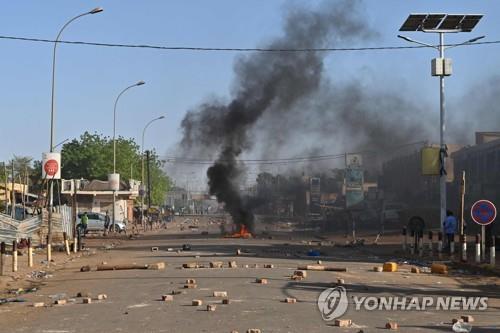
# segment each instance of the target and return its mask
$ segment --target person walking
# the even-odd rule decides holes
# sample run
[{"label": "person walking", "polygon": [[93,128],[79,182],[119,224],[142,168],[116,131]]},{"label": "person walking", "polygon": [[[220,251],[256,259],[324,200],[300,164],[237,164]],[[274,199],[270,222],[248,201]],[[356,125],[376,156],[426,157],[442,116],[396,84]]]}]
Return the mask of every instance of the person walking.
[{"label": "person walking", "polygon": [[443,223],[443,226],[444,232],[446,236],[446,246],[449,250],[450,247],[450,243],[454,241],[454,237],[457,227],[457,220],[452,211],[448,210],[447,209],[446,216],[446,217]]},{"label": "person walking", "polygon": [[111,223],[110,217],[108,211],[106,211],[104,226],[104,232],[105,234],[109,231]]},{"label": "person walking", "polygon": [[81,236],[85,236],[87,232],[88,224],[88,219],[87,212],[84,212],[81,218],[81,223],[83,231],[83,235]]}]

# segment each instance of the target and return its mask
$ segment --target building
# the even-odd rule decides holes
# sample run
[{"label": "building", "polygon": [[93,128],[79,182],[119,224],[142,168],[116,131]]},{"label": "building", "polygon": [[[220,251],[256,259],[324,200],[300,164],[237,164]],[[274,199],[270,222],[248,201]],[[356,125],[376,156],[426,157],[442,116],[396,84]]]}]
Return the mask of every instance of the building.
[{"label": "building", "polygon": [[[109,182],[97,180],[88,181],[82,180],[62,180],[62,187],[61,194],[66,202],[71,205],[74,198],[76,203],[77,212],[91,212],[104,213],[108,212],[111,216],[113,209],[113,192],[110,188]],[[139,190],[140,182],[135,180],[120,181],[120,190],[115,192],[116,197],[115,204],[115,215],[117,221],[122,221],[126,219],[133,222],[133,214],[134,202],[139,196]]]}]

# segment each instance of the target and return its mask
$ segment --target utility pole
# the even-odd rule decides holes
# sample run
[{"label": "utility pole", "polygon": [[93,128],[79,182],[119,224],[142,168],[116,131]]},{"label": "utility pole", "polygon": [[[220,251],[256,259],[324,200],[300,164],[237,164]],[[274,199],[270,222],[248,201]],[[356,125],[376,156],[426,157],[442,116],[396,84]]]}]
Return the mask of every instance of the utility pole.
[{"label": "utility pole", "polygon": [[465,187],[466,175],[465,171],[466,170],[462,171],[462,175],[460,191],[460,236],[464,236],[464,207],[465,191]]},{"label": "utility pole", "polygon": [[150,152],[148,149],[146,152],[147,176],[147,187],[148,205],[148,211],[151,207],[151,189],[152,191],[151,184],[150,163]]},{"label": "utility pole", "polygon": [[8,194],[7,190],[8,180],[8,176],[6,163],[5,162],[3,163],[4,167],[4,175],[5,179],[4,180],[5,198],[5,214],[8,215]]},{"label": "utility pole", "polygon": [[11,189],[11,216],[14,220],[15,218],[15,202],[16,204],[15,195],[15,186],[14,167],[14,160],[12,160],[11,167],[11,184],[12,188]]}]

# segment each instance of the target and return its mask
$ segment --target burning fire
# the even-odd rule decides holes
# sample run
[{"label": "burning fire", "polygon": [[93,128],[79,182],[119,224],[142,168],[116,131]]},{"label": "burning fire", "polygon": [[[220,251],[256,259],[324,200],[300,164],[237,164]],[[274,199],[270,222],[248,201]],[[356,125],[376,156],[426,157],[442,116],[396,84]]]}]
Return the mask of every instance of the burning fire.
[{"label": "burning fire", "polygon": [[250,232],[244,224],[241,224],[240,226],[240,230],[228,237],[235,238],[243,238],[247,239],[248,238],[252,238],[252,234]]}]

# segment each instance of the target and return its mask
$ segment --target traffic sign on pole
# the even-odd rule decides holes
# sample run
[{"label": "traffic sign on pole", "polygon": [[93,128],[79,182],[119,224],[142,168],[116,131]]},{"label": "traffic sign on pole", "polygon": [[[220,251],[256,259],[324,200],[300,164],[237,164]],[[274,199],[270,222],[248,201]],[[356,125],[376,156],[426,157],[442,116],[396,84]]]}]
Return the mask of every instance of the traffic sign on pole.
[{"label": "traffic sign on pole", "polygon": [[491,201],[487,200],[480,200],[475,202],[471,209],[471,216],[474,222],[478,224],[483,226],[491,224],[495,219],[497,215],[497,211],[495,205]]}]

